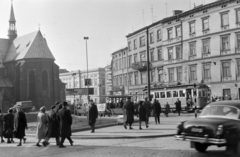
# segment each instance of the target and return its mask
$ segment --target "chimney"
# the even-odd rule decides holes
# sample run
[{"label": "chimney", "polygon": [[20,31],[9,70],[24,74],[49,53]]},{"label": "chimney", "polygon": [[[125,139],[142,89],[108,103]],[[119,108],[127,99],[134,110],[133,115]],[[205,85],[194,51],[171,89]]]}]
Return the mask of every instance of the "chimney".
[{"label": "chimney", "polygon": [[180,10],[174,10],[173,12],[173,16],[175,16],[182,13],[184,11]]}]

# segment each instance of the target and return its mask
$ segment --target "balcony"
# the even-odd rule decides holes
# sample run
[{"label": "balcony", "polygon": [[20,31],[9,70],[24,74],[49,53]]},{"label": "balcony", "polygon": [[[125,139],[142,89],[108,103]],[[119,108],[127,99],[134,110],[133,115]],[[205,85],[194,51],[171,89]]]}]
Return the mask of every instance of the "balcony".
[{"label": "balcony", "polygon": [[211,78],[204,78],[203,81],[204,79],[204,83],[210,83],[211,82]]},{"label": "balcony", "polygon": [[181,58],[177,59],[166,60],[165,59],[164,64],[170,64],[182,62],[185,60]]},{"label": "balcony", "polygon": [[198,57],[195,55],[191,55],[190,57],[189,55],[189,60],[194,60]]},{"label": "balcony", "polygon": [[163,41],[163,45],[174,43],[180,41],[181,41],[181,36],[175,38],[173,38]]},{"label": "balcony", "polygon": [[224,25],[226,26],[221,26],[222,30],[228,30],[229,29],[229,25]]},{"label": "balcony", "polygon": [[[140,71],[140,72],[147,71],[147,61],[142,61],[140,62],[132,63],[131,67],[132,69]],[[150,62],[150,69],[152,69],[152,65]]]},{"label": "balcony", "polygon": [[202,58],[206,58],[211,57],[210,51],[209,53],[204,53],[202,54]]},{"label": "balcony", "polygon": [[196,35],[196,33],[194,32],[192,33],[190,33],[189,36],[190,38],[194,38]]},{"label": "balcony", "polygon": [[220,54],[221,52],[221,55],[226,55],[231,54],[231,50],[229,49],[225,50],[221,50]]},{"label": "balcony", "polygon": [[210,30],[209,29],[205,29],[204,31],[203,29],[203,35],[206,35],[210,33]]},{"label": "balcony", "polygon": [[230,76],[223,76],[222,79],[222,81],[231,81],[232,79],[232,77]]}]

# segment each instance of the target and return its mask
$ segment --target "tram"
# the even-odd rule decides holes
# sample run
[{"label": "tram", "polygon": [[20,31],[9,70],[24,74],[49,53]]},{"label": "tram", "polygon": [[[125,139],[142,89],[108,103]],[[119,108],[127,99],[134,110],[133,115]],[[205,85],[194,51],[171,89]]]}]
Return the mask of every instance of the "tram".
[{"label": "tram", "polygon": [[178,85],[162,87],[152,88],[150,92],[152,98],[158,100],[164,109],[164,105],[168,102],[172,111],[175,111],[176,105],[175,107],[175,102],[176,102],[178,98],[181,102],[182,111],[183,110],[185,110],[189,112],[194,111],[195,107],[195,105],[197,109],[201,109],[205,107],[208,103],[210,99],[210,89],[207,85],[203,84],[190,84],[186,85]]}]

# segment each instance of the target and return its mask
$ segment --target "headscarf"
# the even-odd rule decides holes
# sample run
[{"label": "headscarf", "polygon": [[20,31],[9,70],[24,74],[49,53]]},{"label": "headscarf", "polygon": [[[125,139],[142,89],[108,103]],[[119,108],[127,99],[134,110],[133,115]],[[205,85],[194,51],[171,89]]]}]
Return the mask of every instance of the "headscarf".
[{"label": "headscarf", "polygon": [[44,114],[46,109],[46,108],[47,107],[43,106],[40,108],[40,112],[41,110]]}]

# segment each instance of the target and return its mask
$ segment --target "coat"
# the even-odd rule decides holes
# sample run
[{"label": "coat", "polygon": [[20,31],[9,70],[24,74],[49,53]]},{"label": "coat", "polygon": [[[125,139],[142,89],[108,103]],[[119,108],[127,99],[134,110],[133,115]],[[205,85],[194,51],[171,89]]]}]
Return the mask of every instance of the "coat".
[{"label": "coat", "polygon": [[40,111],[37,116],[37,128],[36,135],[37,139],[45,139],[46,135],[47,135],[48,127],[48,116],[47,114]]},{"label": "coat", "polygon": [[88,116],[88,124],[91,125],[96,123],[96,119],[98,118],[98,110],[96,105],[94,104],[89,107]]},{"label": "coat", "polygon": [[175,102],[176,107],[176,111],[178,111],[178,112],[182,110],[181,107],[181,101],[180,100]]},{"label": "coat", "polygon": [[68,110],[68,109],[64,107],[63,109],[62,107],[62,109],[58,111],[58,114],[60,122],[60,136],[63,137],[67,137],[71,136],[71,132],[72,118],[70,110]]},{"label": "coat", "polygon": [[159,102],[154,102],[153,104],[153,108],[154,116],[160,116],[161,110],[161,106]]},{"label": "coat", "polygon": [[150,117],[151,113],[151,109],[152,111],[151,107],[151,103],[149,101],[145,101],[144,104],[143,104],[146,109],[146,117]]},{"label": "coat", "polygon": [[138,109],[139,117],[139,121],[146,121],[146,109],[143,105],[139,105]]},{"label": "coat", "polygon": [[[4,133],[7,133],[5,132],[10,129],[12,132],[14,129],[14,115],[11,113],[6,114],[3,118],[4,120]],[[5,134],[5,136],[4,134],[5,138],[12,138],[12,136],[9,137]]]},{"label": "coat", "polygon": [[24,112],[20,111],[21,112],[17,112],[14,117],[14,123],[15,137],[21,139],[25,136],[25,130],[27,127],[27,123],[26,116]]},{"label": "coat", "polygon": [[4,120],[3,117],[5,116],[1,115],[0,116],[0,136],[3,136],[4,134],[4,128],[3,123],[4,125],[3,120]]},{"label": "coat", "polygon": [[60,135],[60,130],[59,119],[58,115],[55,110],[50,110],[48,114],[48,130],[47,137],[59,137]]},{"label": "coat", "polygon": [[132,102],[128,100],[129,101],[126,101],[123,108],[124,108],[124,119],[125,123],[133,123],[134,121],[134,107],[133,102]]},{"label": "coat", "polygon": [[168,114],[170,112],[170,108],[169,104],[165,104],[165,114]]}]

